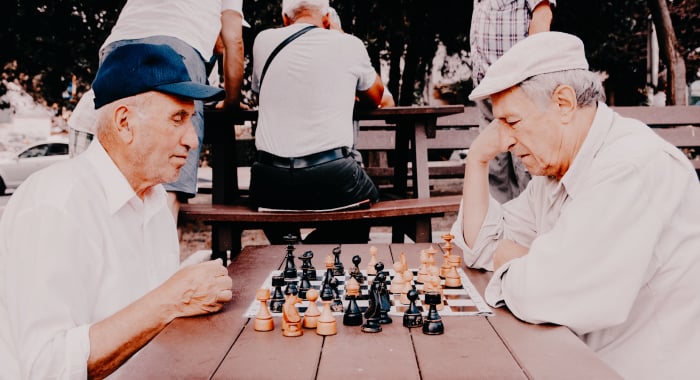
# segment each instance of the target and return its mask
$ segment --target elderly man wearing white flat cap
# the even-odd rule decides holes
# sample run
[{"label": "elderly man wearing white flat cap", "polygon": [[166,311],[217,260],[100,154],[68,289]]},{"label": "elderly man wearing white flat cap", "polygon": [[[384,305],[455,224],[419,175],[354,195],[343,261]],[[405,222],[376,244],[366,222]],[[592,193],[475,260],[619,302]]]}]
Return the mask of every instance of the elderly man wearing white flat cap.
[{"label": "elderly man wearing white flat cap", "polygon": [[[523,39],[490,67],[480,85],[470,94],[471,99],[491,98],[495,119],[471,146],[466,165],[462,208],[452,229],[468,266],[495,271],[485,293],[486,301],[494,307],[507,306],[516,317],[531,323],[553,323],[567,326],[623,377],[631,379],[680,379],[696,377],[700,370],[696,355],[700,350],[700,296],[700,185],[692,165],[681,151],[662,139],[641,122],[618,115],[605,105],[602,85],[597,75],[589,71],[582,42],[576,36],[555,32],[543,32]],[[522,195],[502,205],[489,195],[488,161],[505,150],[520,157],[533,178]]]}]

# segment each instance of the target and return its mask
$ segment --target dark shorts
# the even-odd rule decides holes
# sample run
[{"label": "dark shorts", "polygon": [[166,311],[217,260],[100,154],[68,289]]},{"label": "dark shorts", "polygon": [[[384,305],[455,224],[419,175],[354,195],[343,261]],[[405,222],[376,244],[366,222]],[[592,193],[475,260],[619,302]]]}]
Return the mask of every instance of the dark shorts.
[{"label": "dark shorts", "polygon": [[379,197],[379,192],[372,181],[352,155],[310,167],[290,169],[258,162],[254,163],[251,170],[250,197],[254,204],[259,207],[282,209],[322,209],[340,207],[367,199],[373,202],[377,201]]}]

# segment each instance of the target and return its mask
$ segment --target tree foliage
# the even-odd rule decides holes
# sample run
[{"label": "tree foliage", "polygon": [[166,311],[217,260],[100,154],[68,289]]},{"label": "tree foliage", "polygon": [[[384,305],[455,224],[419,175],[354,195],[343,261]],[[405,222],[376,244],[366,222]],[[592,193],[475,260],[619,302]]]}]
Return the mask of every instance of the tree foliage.
[{"label": "tree foliage", "polygon": [[[62,96],[74,75],[76,84],[82,87],[90,83],[97,67],[97,52],[109,32],[126,0],[36,0],[32,1],[6,0],[0,4],[0,41],[4,49],[0,50],[0,62],[3,66],[3,79],[20,83],[37,99],[48,104],[57,103],[69,106],[71,101]],[[388,86],[397,99],[397,103],[405,105],[420,103],[438,44],[443,43],[449,53],[467,52],[470,48],[468,38],[472,4],[470,0],[384,0],[380,1],[358,0],[331,0],[331,5],[337,9],[346,32],[354,34],[366,42],[373,63],[378,70],[382,61],[389,65]],[[644,100],[643,88],[646,84],[646,37],[650,16],[647,0],[590,0],[586,1],[560,1],[555,12],[553,29],[572,33],[581,37],[585,44],[592,69],[606,71],[609,76],[606,86],[611,102],[618,105],[641,104]],[[700,66],[700,3],[696,0],[676,0],[668,4],[675,31],[687,68],[687,81],[693,81]],[[245,18],[252,26],[244,31],[248,74],[251,66],[250,53],[255,35],[263,29],[281,26],[281,1],[244,0]],[[472,84],[466,83],[461,87],[468,93]],[[247,80],[243,89],[250,87]]]}]

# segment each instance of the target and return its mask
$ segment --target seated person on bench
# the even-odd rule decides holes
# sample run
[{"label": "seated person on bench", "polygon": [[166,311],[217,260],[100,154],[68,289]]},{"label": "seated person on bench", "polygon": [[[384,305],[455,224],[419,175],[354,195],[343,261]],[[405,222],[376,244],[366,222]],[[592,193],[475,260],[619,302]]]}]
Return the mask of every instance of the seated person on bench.
[{"label": "seated person on bench", "polygon": [[[250,198],[256,206],[277,209],[313,210],[336,208],[365,200],[378,201],[378,190],[351,153],[353,145],[353,111],[356,96],[370,107],[378,107],[384,87],[372,64],[362,41],[351,35],[329,30],[328,0],[286,0],[282,3],[284,27],[263,31],[256,37],[253,48],[254,65],[253,74],[253,90],[259,93],[259,115],[256,137],[258,156],[251,169]],[[343,223],[318,229],[304,240],[308,243],[367,243],[369,236],[369,224],[360,221]],[[299,229],[270,228],[265,230],[271,244],[282,243],[281,237],[290,233],[299,237]],[[307,27],[312,27],[285,46],[284,40]]]},{"label": "seated person on bench", "polygon": [[[700,296],[700,183],[686,155],[636,119],[624,118],[606,106],[600,77],[589,70],[582,41],[573,35],[544,31],[521,40],[492,65],[469,99],[492,98],[494,120],[471,145],[466,161],[463,204],[452,232],[468,266],[495,270],[485,292],[486,301],[493,306],[507,306],[516,317],[529,323],[551,323],[567,326],[625,379],[684,379],[697,377],[700,370],[697,354],[700,350]],[[533,177],[523,193],[502,205],[489,194],[488,161],[506,150],[519,157]]]}]

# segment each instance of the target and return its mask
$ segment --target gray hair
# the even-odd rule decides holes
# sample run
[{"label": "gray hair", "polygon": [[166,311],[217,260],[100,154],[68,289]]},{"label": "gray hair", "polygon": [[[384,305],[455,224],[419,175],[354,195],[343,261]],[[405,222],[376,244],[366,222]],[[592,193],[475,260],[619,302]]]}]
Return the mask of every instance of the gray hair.
[{"label": "gray hair", "polygon": [[329,10],[328,0],[283,0],[282,7],[282,13],[291,19],[295,20],[305,13],[317,11],[323,15],[327,14]]},{"label": "gray hair", "polygon": [[594,106],[598,101],[605,102],[605,95],[599,74],[587,70],[575,69],[537,75],[529,78],[519,84],[519,87],[542,109],[546,108],[550,101],[552,95],[558,86],[563,85],[571,86],[576,94],[578,107]]}]

